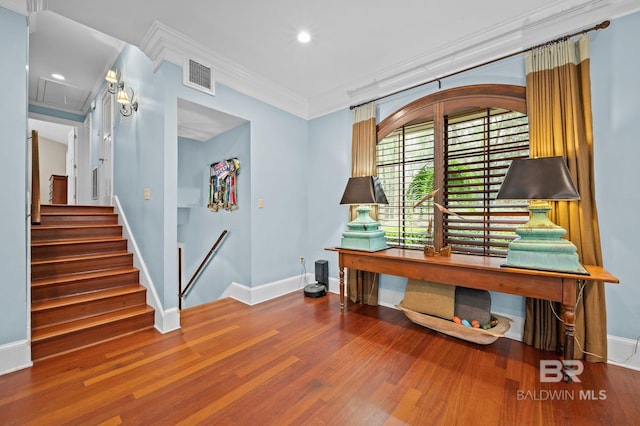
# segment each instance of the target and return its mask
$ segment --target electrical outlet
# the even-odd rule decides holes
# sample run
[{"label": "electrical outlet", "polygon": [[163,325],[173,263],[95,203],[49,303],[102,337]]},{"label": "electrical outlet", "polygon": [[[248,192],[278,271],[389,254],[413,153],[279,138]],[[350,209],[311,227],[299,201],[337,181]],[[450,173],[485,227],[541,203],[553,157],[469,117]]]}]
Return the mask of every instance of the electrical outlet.
[{"label": "electrical outlet", "polygon": [[302,256],[300,256],[299,261],[300,264],[303,264],[304,262],[304,257]]}]

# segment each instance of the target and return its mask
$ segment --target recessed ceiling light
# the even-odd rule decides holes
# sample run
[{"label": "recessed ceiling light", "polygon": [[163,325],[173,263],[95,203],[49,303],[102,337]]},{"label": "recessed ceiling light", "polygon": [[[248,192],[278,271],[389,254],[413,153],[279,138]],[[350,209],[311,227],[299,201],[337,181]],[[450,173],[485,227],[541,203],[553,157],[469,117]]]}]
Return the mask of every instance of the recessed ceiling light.
[{"label": "recessed ceiling light", "polygon": [[65,77],[63,75],[55,73],[51,74],[51,75],[54,79],[61,80],[65,80]]},{"label": "recessed ceiling light", "polygon": [[299,31],[297,38],[299,42],[304,43],[308,43],[311,39],[311,38],[310,34],[306,31],[301,31],[300,33]]}]

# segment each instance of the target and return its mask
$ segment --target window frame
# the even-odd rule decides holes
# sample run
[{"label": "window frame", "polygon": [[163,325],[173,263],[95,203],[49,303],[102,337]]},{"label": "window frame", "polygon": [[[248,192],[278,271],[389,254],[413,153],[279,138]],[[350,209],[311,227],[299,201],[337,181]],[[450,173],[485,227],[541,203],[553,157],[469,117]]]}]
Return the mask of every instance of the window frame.
[{"label": "window frame", "polygon": [[[459,114],[468,111],[481,109],[498,108],[527,114],[526,95],[525,86],[494,84],[482,84],[452,88],[431,94],[407,104],[388,116],[377,125],[377,142],[379,142],[398,128],[424,121],[433,121],[434,131],[434,169],[439,170],[445,170],[445,148],[446,116]],[[435,208],[434,214],[433,241],[436,251],[440,250],[444,245],[443,213]],[[435,173],[434,178],[434,188],[444,188],[444,173]],[[434,201],[443,204],[443,191],[439,191],[435,194]]]}]

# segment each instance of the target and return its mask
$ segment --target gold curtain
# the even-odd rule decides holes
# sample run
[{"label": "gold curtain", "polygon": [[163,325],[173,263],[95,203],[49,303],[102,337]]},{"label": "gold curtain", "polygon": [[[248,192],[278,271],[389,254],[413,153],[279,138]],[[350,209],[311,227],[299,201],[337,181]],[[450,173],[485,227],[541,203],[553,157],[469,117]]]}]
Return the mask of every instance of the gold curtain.
[{"label": "gold curtain", "polygon": [[[593,140],[590,83],[589,39],[588,34],[576,42],[569,40],[534,49],[526,53],[526,89],[530,134],[530,157],[564,156],[581,197],[580,202],[556,202],[550,214],[552,220],[567,230],[567,238],[577,246],[578,254],[583,264],[602,265],[599,229],[596,209],[593,158]],[[576,308],[575,357],[597,362],[607,362],[606,312],[604,284],[599,282],[586,285]],[[525,320],[524,341],[538,348],[557,351],[564,338],[560,331],[560,325],[551,309],[549,302],[537,299],[527,299]]]},{"label": "gold curtain", "polygon": [[[355,108],[353,114],[354,121],[352,133],[352,177],[369,176],[377,176],[376,157],[376,105],[374,101],[365,105]],[[362,303],[373,305],[378,305],[378,274],[367,272],[361,273],[362,281],[363,298]],[[357,271],[349,269],[347,279],[347,288],[348,296],[352,301],[357,302]],[[373,206],[370,212],[371,217],[377,220],[377,206]],[[355,210],[356,206],[352,206],[350,212],[350,220],[354,220],[357,215]]]}]

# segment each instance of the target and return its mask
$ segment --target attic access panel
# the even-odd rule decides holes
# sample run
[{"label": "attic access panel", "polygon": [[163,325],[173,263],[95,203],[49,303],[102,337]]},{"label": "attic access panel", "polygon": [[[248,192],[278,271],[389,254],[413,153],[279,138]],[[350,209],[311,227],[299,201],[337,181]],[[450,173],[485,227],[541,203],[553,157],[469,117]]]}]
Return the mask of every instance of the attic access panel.
[{"label": "attic access panel", "polygon": [[83,111],[90,95],[90,91],[82,88],[59,82],[40,77],[38,81],[37,98],[38,102],[55,107],[75,111]]}]

